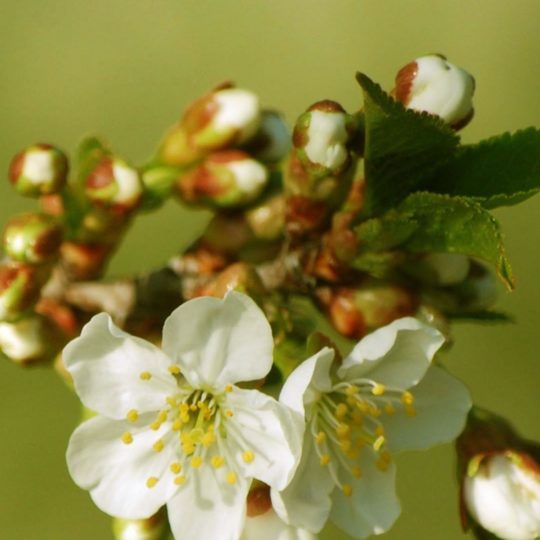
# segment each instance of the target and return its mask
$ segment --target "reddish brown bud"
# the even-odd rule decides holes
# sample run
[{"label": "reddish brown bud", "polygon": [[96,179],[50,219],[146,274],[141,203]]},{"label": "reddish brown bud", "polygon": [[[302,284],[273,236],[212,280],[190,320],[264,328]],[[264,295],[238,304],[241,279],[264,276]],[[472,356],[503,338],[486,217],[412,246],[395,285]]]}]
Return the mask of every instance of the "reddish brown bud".
[{"label": "reddish brown bud", "polygon": [[90,280],[97,279],[102,276],[105,270],[108,258],[112,253],[112,247],[107,245],[95,244],[88,244],[72,242],[63,242],[61,249],[61,262],[69,278],[75,281]]}]

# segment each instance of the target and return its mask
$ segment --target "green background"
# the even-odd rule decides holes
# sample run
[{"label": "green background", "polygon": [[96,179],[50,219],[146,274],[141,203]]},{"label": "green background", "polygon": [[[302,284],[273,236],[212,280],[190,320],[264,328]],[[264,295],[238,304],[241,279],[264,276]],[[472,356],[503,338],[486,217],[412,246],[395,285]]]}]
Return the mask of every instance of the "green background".
[{"label": "green background", "polygon": [[[163,132],[178,117],[185,104],[216,83],[229,78],[259,94],[264,105],[282,109],[290,123],[312,102],[327,97],[341,102],[350,112],[360,105],[360,93],[354,81],[355,70],[362,70],[389,89],[398,68],[421,54],[440,51],[475,75],[477,84],[475,121],[462,134],[466,142],[533,124],[540,125],[540,2],[536,0],[123,0],[0,0],[0,168],[5,172],[12,154],[32,142],[53,142],[71,152],[84,134],[97,133],[106,137],[117,151],[137,163],[150,154]],[[78,403],[52,371],[20,368],[5,362],[0,365],[0,538],[14,540],[111,540],[108,518],[93,506],[87,494],[74,486],[67,474],[63,459],[67,440],[78,419]],[[496,212],[506,232],[508,250],[519,280],[517,291],[511,295],[501,291],[500,307],[516,316],[517,325],[499,326],[459,325],[455,329],[456,344],[446,359],[450,370],[468,382],[476,402],[511,418],[522,433],[540,440],[538,327],[540,323],[540,198]],[[398,458],[398,489],[403,502],[403,515],[385,539],[460,539],[452,446]],[[140,218],[113,264],[112,274],[155,266],[188,242],[204,219],[171,203],[161,212]],[[0,186],[0,226],[17,211],[33,208],[32,202],[18,198],[5,181]]]}]

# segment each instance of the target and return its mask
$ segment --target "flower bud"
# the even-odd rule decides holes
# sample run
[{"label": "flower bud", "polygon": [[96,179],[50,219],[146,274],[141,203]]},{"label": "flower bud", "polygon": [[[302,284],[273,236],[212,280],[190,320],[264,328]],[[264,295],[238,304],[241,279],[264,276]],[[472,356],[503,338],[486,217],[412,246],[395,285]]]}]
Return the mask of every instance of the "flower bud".
[{"label": "flower bud", "polygon": [[56,219],[50,215],[34,213],[25,213],[12,218],[8,223],[4,232],[4,248],[7,255],[14,261],[33,264],[39,264],[52,261],[57,256],[63,235],[62,227]]},{"label": "flower bud", "polygon": [[27,148],[16,155],[10,164],[9,175],[10,180],[20,194],[25,196],[34,197],[56,193],[62,189],[66,181],[68,169],[68,160],[64,153],[59,149],[47,144],[37,144]]},{"label": "flower bud", "polygon": [[242,144],[249,140],[256,132],[260,124],[261,115],[258,97],[249,91],[228,86],[219,88],[198,100],[187,109],[179,125],[168,134],[161,147],[161,158],[167,165],[189,165],[213,151]]},{"label": "flower bud", "polygon": [[127,212],[135,209],[138,205],[143,194],[143,185],[136,169],[129,167],[124,161],[117,158],[106,158],[97,165],[87,177],[85,187],[85,193],[90,200],[99,205],[121,212]]},{"label": "flower bud", "polygon": [[269,110],[262,111],[261,123],[258,131],[245,147],[246,151],[257,159],[266,163],[275,163],[281,161],[289,153],[291,146],[291,135],[288,127],[282,116],[277,112]]},{"label": "flower bud", "polygon": [[522,439],[505,420],[487,411],[474,408],[469,415],[466,428],[456,442],[459,472],[462,480],[461,499],[463,522],[464,529],[471,526],[480,533],[478,537],[484,537],[482,529],[491,533],[504,540],[535,540],[540,534],[540,445],[534,442]]},{"label": "flower bud", "polygon": [[222,298],[231,290],[235,290],[251,296],[255,300],[265,292],[264,286],[257,272],[248,263],[238,262],[229,266],[218,275],[214,280],[204,287],[204,291],[201,291],[201,295]]},{"label": "flower bud", "polygon": [[141,206],[142,210],[152,210],[160,207],[172,193],[174,189],[175,183],[180,173],[179,168],[167,166],[158,166],[149,168],[142,173],[142,181],[144,188],[144,194]]},{"label": "flower bud", "polygon": [[447,61],[445,57],[440,55],[428,55],[417,59],[403,67],[396,76],[394,94],[396,99],[404,104],[407,108],[439,116],[448,124],[455,129],[459,129],[463,127],[472,119],[474,112],[472,101],[475,85],[474,78],[464,70]]},{"label": "flower bud", "polygon": [[179,179],[177,186],[178,191],[182,199],[189,203],[204,204],[225,208],[239,207],[247,205],[257,199],[267,185],[269,178],[268,170],[260,163],[243,152],[231,150],[212,154],[202,164]]},{"label": "flower bud", "polygon": [[23,264],[2,264],[0,267],[0,321],[11,321],[17,319],[34,305],[39,298],[41,288],[50,273],[44,269]]},{"label": "flower bud", "polygon": [[16,322],[11,323],[7,322],[0,322],[0,350],[9,358],[16,363],[26,365],[49,360],[59,351],[63,344],[59,338],[58,333],[50,322],[44,317],[40,315],[31,315],[33,316],[23,318]]},{"label": "flower bud", "polygon": [[468,275],[471,266],[469,258],[465,255],[454,253],[430,253],[418,258],[416,258],[409,264],[405,267],[406,272],[425,284],[434,286],[445,287],[456,285],[464,282]]},{"label": "flower bud", "polygon": [[351,138],[348,127],[348,116],[342,107],[336,102],[328,100],[314,103],[298,120],[295,127],[293,137],[293,144],[303,165],[310,169],[322,171],[326,174],[339,175],[346,169],[350,161],[347,145]]},{"label": "flower bud", "polygon": [[165,511],[161,510],[159,512],[147,519],[133,519],[113,518],[113,524],[112,524],[115,540],[163,540],[168,530]]},{"label": "flower bud", "polygon": [[282,194],[278,194],[256,205],[245,212],[246,221],[257,238],[267,240],[272,240],[276,239],[282,235],[284,231],[285,221],[285,201]]},{"label": "flower bud", "polygon": [[75,281],[92,280],[100,278],[104,273],[108,259],[112,252],[113,247],[109,245],[97,244],[90,244],[74,242],[64,242],[61,247],[61,263],[69,279]]}]

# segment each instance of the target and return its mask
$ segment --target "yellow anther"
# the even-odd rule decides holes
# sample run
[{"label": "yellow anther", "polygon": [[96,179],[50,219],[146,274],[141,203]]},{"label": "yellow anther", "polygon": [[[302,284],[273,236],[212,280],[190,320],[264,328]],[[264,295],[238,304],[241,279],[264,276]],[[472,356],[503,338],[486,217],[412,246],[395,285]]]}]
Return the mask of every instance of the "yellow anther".
[{"label": "yellow anther", "polygon": [[207,407],[203,400],[202,402],[201,400],[197,402],[197,406],[200,410],[207,409]]},{"label": "yellow anther", "polygon": [[214,455],[211,459],[211,464],[214,468],[218,469],[218,468],[222,467],[225,461],[223,456],[218,455]]},{"label": "yellow anther", "polygon": [[168,414],[168,412],[166,411],[160,411],[156,419],[157,422],[163,423],[167,420]]},{"label": "yellow anther", "polygon": [[402,403],[403,403],[406,405],[412,405],[414,401],[414,396],[408,391],[406,391],[402,393],[401,398]]},{"label": "yellow anther", "polygon": [[142,371],[139,376],[141,380],[146,381],[150,380],[152,377],[151,373],[147,371]]},{"label": "yellow anther", "polygon": [[156,420],[150,424],[150,428],[155,431],[159,430],[161,426],[161,424],[160,422]]},{"label": "yellow anther", "polygon": [[348,497],[349,497],[352,495],[353,489],[351,485],[347,484],[343,484],[342,489],[343,494]]},{"label": "yellow anther", "polygon": [[195,456],[192,458],[190,463],[192,468],[196,469],[200,468],[203,464],[203,458],[200,456]]},{"label": "yellow anther", "polygon": [[350,434],[351,427],[347,424],[341,423],[336,426],[335,430],[336,434],[339,438],[347,438]]},{"label": "yellow anther", "polygon": [[229,471],[226,476],[226,480],[230,485],[234,485],[235,484],[237,480],[237,476],[236,475],[233,471]]},{"label": "yellow anther", "polygon": [[193,412],[197,411],[197,405],[195,404],[191,404],[189,407],[190,411],[194,411]]},{"label": "yellow anther", "polygon": [[137,421],[139,417],[137,410],[133,409],[132,409],[127,413],[126,417],[127,421],[132,422],[132,423]]},{"label": "yellow anther", "polygon": [[346,456],[351,460],[353,460],[353,461],[357,459],[359,454],[359,450],[356,448],[352,448],[346,452]]},{"label": "yellow anther", "polygon": [[405,409],[405,413],[410,417],[415,417],[417,414],[417,412],[413,405],[406,405]]},{"label": "yellow anther", "polygon": [[383,436],[385,435],[385,431],[383,426],[382,425],[378,425],[375,430],[375,434],[379,437]]},{"label": "yellow anther", "polygon": [[320,464],[321,466],[325,466],[329,464],[331,460],[331,456],[328,454],[322,454],[320,457]]},{"label": "yellow anther", "polygon": [[352,469],[352,473],[355,478],[360,479],[362,476],[362,472],[360,467],[358,466],[354,466]]},{"label": "yellow anther", "polygon": [[347,439],[345,439],[340,441],[340,447],[343,452],[346,453],[351,449],[352,444],[351,440]]},{"label": "yellow anther", "polygon": [[183,485],[186,481],[186,477],[184,476],[178,476],[174,479],[174,483],[177,485]]},{"label": "yellow anther", "polygon": [[173,396],[168,396],[166,399],[166,403],[171,407],[177,407],[178,405],[176,398],[172,397]]},{"label": "yellow anther", "polygon": [[129,432],[125,432],[121,437],[122,442],[127,445],[127,444],[131,444],[133,441],[133,437],[131,433]]},{"label": "yellow anther", "polygon": [[342,419],[346,416],[348,412],[348,408],[346,404],[344,403],[339,403],[336,408],[335,411],[336,419],[337,417],[340,421]]},{"label": "yellow anther", "polygon": [[254,453],[251,451],[245,451],[242,455],[244,462],[249,463],[253,462],[253,461],[255,457]]},{"label": "yellow anther", "polygon": [[168,368],[169,373],[173,374],[171,375],[176,375],[180,374],[180,370],[179,366],[175,365],[170,365]]},{"label": "yellow anther", "polygon": [[179,405],[179,411],[180,413],[189,414],[189,410],[190,406],[186,403],[184,402]]},{"label": "yellow anther", "polygon": [[190,419],[189,413],[181,413],[180,417],[181,421],[185,424],[189,423]]},{"label": "yellow anther", "polygon": [[381,409],[375,406],[371,406],[369,409],[369,415],[375,418],[379,417],[382,413]]},{"label": "yellow anther", "polygon": [[370,409],[370,408],[369,404],[362,400],[357,400],[356,405],[356,406],[360,411],[364,413],[368,413]]},{"label": "yellow anther", "polygon": [[173,474],[178,474],[180,473],[182,469],[182,465],[180,463],[176,462],[170,465],[170,469]]},{"label": "yellow anther", "polygon": [[204,447],[208,448],[209,447],[215,442],[216,438],[214,433],[212,432],[208,432],[203,435],[201,441]]},{"label": "yellow anther", "polygon": [[175,431],[180,431],[182,427],[183,423],[182,420],[177,418],[173,423],[172,425],[172,429]]},{"label": "yellow anther", "polygon": [[363,424],[364,420],[364,414],[359,411],[355,410],[352,414],[352,419],[355,424],[360,426],[361,425]]},{"label": "yellow anther", "polygon": [[387,471],[389,466],[389,462],[381,457],[375,462],[377,469],[378,469],[383,472]]},{"label": "yellow anther", "polygon": [[385,386],[382,384],[376,383],[372,388],[371,393],[376,396],[380,396],[384,394],[386,390]]},{"label": "yellow anther", "polygon": [[187,455],[190,455],[194,453],[195,449],[195,445],[192,443],[182,443],[182,448],[183,452]]},{"label": "yellow anther", "polygon": [[164,447],[164,443],[162,439],[158,439],[153,445],[153,449],[158,453],[162,451]]},{"label": "yellow anther", "polygon": [[225,386],[225,392],[230,393],[233,391],[233,386],[229,384]]},{"label": "yellow anther", "polygon": [[395,414],[396,410],[393,404],[389,402],[385,404],[384,410],[388,415],[392,415]]},{"label": "yellow anther", "polygon": [[379,451],[385,443],[385,438],[384,436],[380,436],[374,441],[373,445],[373,449],[376,451]]},{"label": "yellow anther", "polygon": [[233,411],[229,409],[225,411],[225,415],[228,417],[233,417],[234,415]]},{"label": "yellow anther", "polygon": [[327,438],[326,432],[320,431],[317,435],[315,439],[317,444],[319,444],[319,445],[325,442]]},{"label": "yellow anther", "polygon": [[146,481],[146,486],[149,488],[153,488],[157,483],[159,479],[156,477],[149,477]]},{"label": "yellow anther", "polygon": [[349,385],[346,390],[346,394],[349,396],[353,396],[358,393],[359,390],[357,386],[353,385]]},{"label": "yellow anther", "polygon": [[354,407],[355,407],[358,400],[355,396],[347,396],[346,401],[349,406]]},{"label": "yellow anther", "polygon": [[200,443],[204,435],[204,431],[203,430],[199,428],[194,428],[196,429],[192,429],[189,433],[190,441],[195,444],[196,444]]}]

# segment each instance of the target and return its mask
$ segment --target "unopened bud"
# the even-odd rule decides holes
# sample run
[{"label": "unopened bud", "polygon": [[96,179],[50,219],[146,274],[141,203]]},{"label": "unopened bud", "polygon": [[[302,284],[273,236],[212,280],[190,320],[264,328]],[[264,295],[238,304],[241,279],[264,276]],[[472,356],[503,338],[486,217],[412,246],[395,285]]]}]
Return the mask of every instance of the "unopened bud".
[{"label": "unopened bud", "polygon": [[285,201],[282,194],[278,194],[256,205],[245,212],[246,220],[256,237],[265,240],[274,240],[283,234],[285,223]]},{"label": "unopened bud", "polygon": [[60,349],[62,345],[55,329],[49,321],[44,317],[40,315],[33,315],[28,317],[23,318],[16,322],[11,323],[7,322],[0,322],[0,350],[9,358],[16,363],[24,365],[50,360]]},{"label": "unopened bud", "polygon": [[14,261],[33,264],[39,264],[52,261],[57,256],[63,235],[62,227],[54,217],[44,214],[25,213],[12,218],[8,223],[4,232],[4,248],[7,255]]},{"label": "unopened bud", "polygon": [[474,78],[464,70],[447,61],[445,57],[440,55],[428,55],[417,59],[403,67],[398,73],[396,77],[394,93],[396,99],[404,104],[407,108],[419,111],[423,111],[440,117],[448,124],[456,129],[462,128],[471,120],[474,113],[472,100],[475,87]]},{"label": "unopened bud", "polygon": [[231,290],[235,290],[251,296],[256,300],[258,296],[264,293],[265,289],[260,277],[254,269],[247,263],[239,262],[229,266],[218,275],[216,279],[209,283],[202,292],[202,295],[222,298]]},{"label": "unopened bud", "polygon": [[247,498],[247,507],[246,509],[247,517],[255,517],[264,514],[272,509],[272,505],[270,497],[270,487],[262,482],[255,480],[249,491]]},{"label": "unopened bud", "polygon": [[258,97],[252,92],[227,86],[216,90],[198,100],[188,108],[181,121],[179,126],[175,127],[166,137],[161,149],[161,158],[167,165],[188,165],[212,151],[219,150],[245,143],[255,134],[260,124],[260,109]]},{"label": "unopened bud", "polygon": [[137,207],[143,194],[143,185],[136,169],[130,167],[123,161],[117,158],[106,158],[97,165],[87,177],[85,187],[85,192],[88,198],[95,203],[121,212],[130,211]]},{"label": "unopened bud", "polygon": [[47,144],[38,144],[29,147],[17,154],[10,163],[9,174],[10,180],[20,194],[25,196],[34,197],[56,193],[62,189],[66,181],[68,169],[68,160],[64,153],[59,149]]},{"label": "unopened bud", "polygon": [[141,206],[142,210],[151,210],[160,207],[169,197],[172,193],[177,179],[180,173],[179,168],[170,166],[158,166],[147,169],[143,172],[141,177],[144,188],[144,194]]},{"label": "unopened bud", "polygon": [[259,160],[268,163],[275,163],[280,161],[286,157],[291,148],[291,134],[287,125],[282,116],[275,111],[265,110],[262,114],[261,123],[258,131],[245,147],[248,152]]},{"label": "unopened bud", "polygon": [[73,242],[63,242],[61,249],[61,263],[66,273],[71,280],[77,281],[98,279],[102,276],[105,270],[108,259],[112,252],[113,247],[109,245],[97,244],[89,244]]},{"label": "unopened bud", "polygon": [[41,286],[43,285],[49,273],[48,271],[42,268],[23,264],[2,264],[0,267],[0,321],[12,321],[20,317],[36,303],[39,298]]},{"label": "unopened bud", "polygon": [[421,261],[417,262],[416,267],[423,272],[421,277],[430,284],[444,287],[454,285],[461,283],[467,278],[470,268],[470,264],[469,259],[466,255],[450,253],[432,253],[425,256]]},{"label": "unopened bud", "polygon": [[149,518],[145,519],[131,519],[113,518],[113,531],[115,540],[163,540],[168,530],[165,512],[162,510]]},{"label": "unopened bud", "polygon": [[303,165],[312,169],[319,169],[326,174],[339,175],[347,168],[350,160],[347,145],[351,138],[348,128],[348,116],[342,107],[336,102],[327,100],[313,104],[298,120],[295,127],[293,137],[293,144]]},{"label": "unopened bud", "polygon": [[268,183],[269,175],[268,170],[260,163],[243,152],[231,150],[212,154],[202,164],[179,179],[177,185],[178,191],[183,200],[190,203],[203,204],[225,208],[238,207],[244,206],[256,200]]},{"label": "unopened bud", "polygon": [[540,444],[522,439],[505,420],[485,410],[474,408],[470,412],[466,428],[456,442],[459,470],[462,481],[462,511],[464,528],[471,526],[475,529],[482,528],[504,540],[535,540],[540,534]]}]

